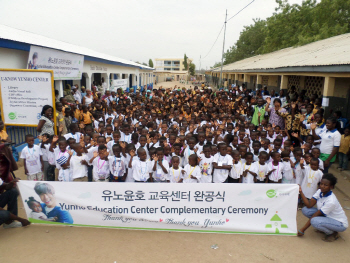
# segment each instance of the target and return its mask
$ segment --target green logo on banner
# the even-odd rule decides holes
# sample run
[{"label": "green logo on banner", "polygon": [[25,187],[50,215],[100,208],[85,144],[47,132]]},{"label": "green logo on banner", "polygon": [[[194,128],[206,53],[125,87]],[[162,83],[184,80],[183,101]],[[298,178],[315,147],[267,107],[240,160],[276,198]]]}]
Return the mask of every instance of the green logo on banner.
[{"label": "green logo on banner", "polygon": [[276,191],[273,189],[271,189],[267,191],[266,194],[269,198],[272,198],[276,196]]},{"label": "green logo on banner", "polygon": [[288,228],[287,224],[284,224],[278,223],[282,221],[282,219],[278,216],[277,211],[276,214],[269,220],[273,223],[269,224],[267,224],[266,223],[265,228],[271,228],[275,227],[275,233],[280,233],[279,227],[282,228]]},{"label": "green logo on banner", "polygon": [[16,119],[16,113],[12,112],[11,111],[8,115],[8,117],[12,120]]}]

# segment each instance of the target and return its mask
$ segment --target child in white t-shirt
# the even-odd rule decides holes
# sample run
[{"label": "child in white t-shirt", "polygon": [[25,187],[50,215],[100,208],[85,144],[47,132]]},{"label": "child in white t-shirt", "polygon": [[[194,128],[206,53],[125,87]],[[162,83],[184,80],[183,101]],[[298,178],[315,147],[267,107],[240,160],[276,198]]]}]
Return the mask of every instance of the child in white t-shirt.
[{"label": "child in white t-shirt", "polygon": [[229,172],[232,167],[233,161],[231,156],[227,154],[227,145],[224,143],[219,143],[218,148],[218,153],[214,155],[213,164],[214,171],[213,174],[213,182],[216,183],[223,183],[227,181]]},{"label": "child in white t-shirt", "polygon": [[169,165],[169,163],[163,159],[164,155],[164,152],[162,147],[158,147],[156,150],[156,154],[152,156],[153,159],[151,163],[151,168],[150,172],[152,177],[150,178],[153,182],[164,183],[165,183],[168,177]]},{"label": "child in white t-shirt", "polygon": [[268,164],[268,168],[269,178],[268,176],[269,183],[281,183],[282,181],[282,176],[284,169],[284,165],[281,161],[281,154],[278,152],[272,152],[271,155],[272,161]]},{"label": "child in white t-shirt", "polygon": [[211,146],[209,145],[204,145],[202,149],[203,153],[204,154],[199,154],[198,160],[201,171],[201,183],[212,183],[212,164],[214,157],[211,156]]},{"label": "child in white t-shirt", "polygon": [[177,156],[173,156],[171,162],[172,160],[172,166],[169,170],[167,181],[171,183],[181,183],[183,182],[183,178],[182,169],[179,165],[180,165],[180,158]]},{"label": "child in white t-shirt", "polygon": [[301,184],[301,188],[306,198],[311,199],[318,189],[318,185],[319,183],[322,179],[323,173],[319,168],[319,162],[317,158],[312,158],[309,166],[304,166],[304,162],[302,159],[300,163],[301,167],[304,171],[304,177]]},{"label": "child in white t-shirt", "polygon": [[253,183],[256,181],[254,180],[257,176],[257,171],[258,173],[256,166],[253,161],[253,153],[249,152],[247,154],[246,152],[245,158],[246,162],[243,164],[242,183]]},{"label": "child in white t-shirt", "polygon": [[72,156],[70,160],[70,177],[72,181],[79,182],[87,182],[88,180],[88,158],[86,154],[84,154],[84,147],[81,145],[85,143],[82,140],[79,144],[77,143],[72,145],[72,150],[73,148],[76,153],[76,155]]},{"label": "child in white t-shirt", "polygon": [[152,169],[151,164],[152,166],[152,163],[149,159],[147,162],[147,155],[145,149],[141,148],[137,149],[137,154],[138,158],[134,158],[136,155],[135,151],[133,150],[130,151],[130,159],[128,167],[130,169],[132,169],[133,173],[133,177],[136,183],[137,182],[146,182],[149,178],[150,173]]},{"label": "child in white t-shirt", "polygon": [[289,156],[291,156],[290,155],[289,151],[284,150],[281,155],[283,162],[284,167],[282,181],[283,184],[294,184],[295,182],[295,177],[293,169],[294,168],[294,164]]},{"label": "child in white t-shirt", "polygon": [[109,165],[107,147],[104,145],[99,145],[98,150],[98,152],[93,152],[93,158],[88,162],[92,163],[93,167],[93,180],[97,182],[108,182],[109,178]]},{"label": "child in white t-shirt", "polygon": [[188,163],[184,168],[182,171],[183,179],[183,183],[200,183],[201,181],[201,171],[199,166],[198,165],[198,158],[196,154],[193,154],[189,156]]},{"label": "child in white t-shirt", "polygon": [[43,181],[44,179],[43,170],[44,168],[41,149],[38,145],[34,145],[34,136],[29,134],[25,136],[27,145],[21,152],[20,158],[24,160],[24,165],[25,173],[27,176],[27,180],[39,181]]},{"label": "child in white t-shirt", "polygon": [[183,164],[185,167],[188,163],[189,156],[193,154],[196,154],[198,150],[199,149],[195,148],[196,140],[194,137],[191,137],[188,141],[188,146],[187,146],[184,148],[182,153],[184,158]]},{"label": "child in white t-shirt", "polygon": [[125,157],[120,154],[121,152],[121,148],[119,144],[114,144],[112,148],[112,149],[114,156],[109,156],[108,158],[109,162],[110,176],[110,181],[113,182],[124,182],[126,177],[126,161]]},{"label": "child in white t-shirt", "polygon": [[262,151],[259,154],[259,161],[258,161],[254,163],[256,167],[257,173],[257,175],[255,179],[255,183],[267,183],[269,174],[268,171],[268,164],[266,163],[269,158],[268,152]]},{"label": "child in white t-shirt", "polygon": [[241,177],[243,170],[242,166],[243,166],[242,162],[240,160],[240,155],[238,151],[237,150],[233,150],[232,152],[233,162],[232,168],[229,173],[228,182],[231,183],[241,183]]}]

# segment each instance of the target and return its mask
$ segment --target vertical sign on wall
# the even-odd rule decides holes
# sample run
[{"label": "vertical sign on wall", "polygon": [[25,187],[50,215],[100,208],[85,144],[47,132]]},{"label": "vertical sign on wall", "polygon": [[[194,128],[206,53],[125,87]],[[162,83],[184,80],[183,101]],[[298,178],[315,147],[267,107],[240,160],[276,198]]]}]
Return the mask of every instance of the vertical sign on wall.
[{"label": "vertical sign on wall", "polygon": [[27,70],[5,69],[0,69],[0,91],[1,113],[5,125],[18,126],[37,126],[40,118],[42,109],[44,105],[51,105],[55,110],[55,100],[53,72],[48,70]]}]

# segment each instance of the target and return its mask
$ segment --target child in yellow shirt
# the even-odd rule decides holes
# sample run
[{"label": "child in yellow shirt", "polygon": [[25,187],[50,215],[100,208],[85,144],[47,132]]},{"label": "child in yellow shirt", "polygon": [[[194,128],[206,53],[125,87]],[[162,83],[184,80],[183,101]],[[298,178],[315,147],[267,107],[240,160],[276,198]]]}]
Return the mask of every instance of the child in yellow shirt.
[{"label": "child in yellow shirt", "polygon": [[339,164],[338,169],[342,170],[340,171],[347,170],[348,166],[348,160],[350,152],[350,128],[345,128],[344,133],[341,137],[341,140],[339,150]]}]

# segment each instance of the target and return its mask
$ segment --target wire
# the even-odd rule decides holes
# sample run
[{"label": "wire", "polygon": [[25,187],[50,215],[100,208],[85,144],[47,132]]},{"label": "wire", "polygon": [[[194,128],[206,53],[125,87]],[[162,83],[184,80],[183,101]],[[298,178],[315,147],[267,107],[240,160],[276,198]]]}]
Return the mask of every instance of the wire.
[{"label": "wire", "polygon": [[234,15],[227,20],[227,22],[233,18],[246,8],[254,2],[256,0],[254,0],[251,2],[242,9],[239,11]]},{"label": "wire", "polygon": [[[206,58],[209,55],[217,41],[223,29],[225,24],[224,23],[214,43],[207,54],[205,54],[207,55],[203,57],[202,60]],[[251,1],[248,5],[247,5],[239,11],[234,15],[227,20],[226,19],[226,23],[230,20],[236,16],[241,12],[255,1],[256,0]]]},{"label": "wire", "polygon": [[214,43],[207,54],[205,54],[207,55],[203,57],[202,60],[206,58],[209,54],[213,48],[217,41],[224,27],[224,25],[223,25]]}]

